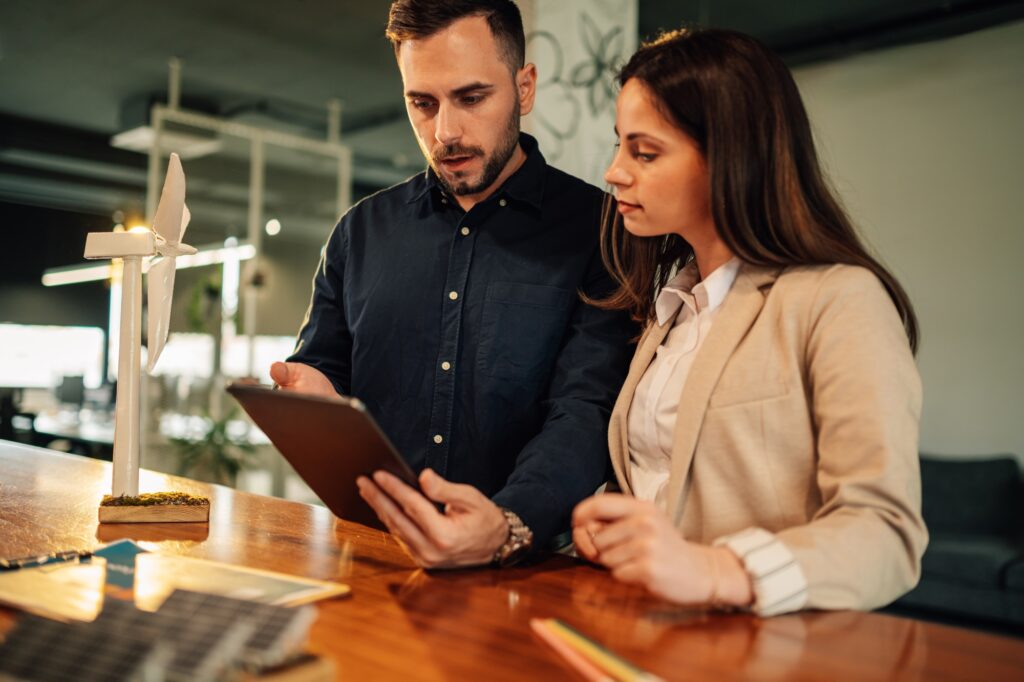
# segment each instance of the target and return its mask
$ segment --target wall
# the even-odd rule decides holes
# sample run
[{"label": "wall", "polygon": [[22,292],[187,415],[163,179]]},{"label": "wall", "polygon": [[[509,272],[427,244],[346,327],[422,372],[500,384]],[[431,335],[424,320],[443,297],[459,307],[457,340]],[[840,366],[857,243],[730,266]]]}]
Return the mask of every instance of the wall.
[{"label": "wall", "polygon": [[921,449],[925,452],[955,454],[1015,453],[1024,461],[1024,309],[1020,296],[1024,289],[1024,133],[1024,25],[1024,21],[938,42],[892,49],[796,70],[824,161],[850,212],[869,241],[907,288],[920,318],[923,339],[918,358],[925,388]]},{"label": "wall", "polygon": [[[264,282],[258,295],[257,334],[264,335],[292,336],[297,333],[309,303],[312,279],[323,243],[309,240],[299,241],[286,241],[264,236],[264,251],[259,267]],[[172,309],[171,332],[190,331],[187,311],[197,287],[202,287],[211,278],[220,279],[221,266],[211,266],[177,271]],[[323,238],[325,241],[333,225],[325,225]],[[218,311],[210,310],[211,315],[219,315]]]},{"label": "wall", "polygon": [[0,233],[4,237],[0,254],[0,321],[23,324],[96,326],[107,329],[109,292],[104,282],[56,287],[42,287],[41,280],[43,270],[48,267],[84,263],[83,254],[86,235],[90,230],[109,230],[111,225],[108,217],[54,210],[0,202]]},{"label": "wall", "polygon": [[542,152],[549,163],[599,187],[604,187],[603,174],[613,154],[616,88],[611,75],[637,48],[638,0],[563,0],[557,3],[544,0],[520,0],[519,5],[523,14],[527,43],[526,58],[537,65],[538,77],[536,101],[533,112],[522,119],[523,130],[537,137]]}]

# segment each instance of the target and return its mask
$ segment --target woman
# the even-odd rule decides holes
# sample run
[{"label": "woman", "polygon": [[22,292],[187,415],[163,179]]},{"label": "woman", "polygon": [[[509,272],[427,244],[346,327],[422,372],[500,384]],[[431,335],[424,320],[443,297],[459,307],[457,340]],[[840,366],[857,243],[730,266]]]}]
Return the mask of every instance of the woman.
[{"label": "woman", "polygon": [[749,608],[765,616],[805,608],[870,609],[890,602],[916,584],[927,533],[921,518],[917,442],[922,389],[913,358],[918,329],[911,305],[899,282],[868,254],[821,175],[806,114],[790,73],[777,57],[753,39],[730,31],[705,30],[670,33],[641,48],[621,71],[616,130],[621,142],[605,178],[615,189],[618,215],[604,225],[604,257],[620,288],[597,306],[630,310],[646,327],[611,419],[609,434],[613,465],[622,494],[598,495],[582,502],[574,511],[574,538],[579,554],[608,567],[617,579],[642,585],[669,601]]}]

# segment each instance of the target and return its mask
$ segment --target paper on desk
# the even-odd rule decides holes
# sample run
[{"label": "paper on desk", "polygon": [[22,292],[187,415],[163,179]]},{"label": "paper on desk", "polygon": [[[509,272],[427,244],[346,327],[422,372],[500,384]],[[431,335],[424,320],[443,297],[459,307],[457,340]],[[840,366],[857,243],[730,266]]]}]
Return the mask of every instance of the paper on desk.
[{"label": "paper on desk", "polygon": [[283,606],[295,606],[323,599],[348,595],[351,591],[348,585],[299,577],[188,557],[155,553],[144,553],[136,556],[134,598],[136,606],[142,610],[155,611],[176,588]]},{"label": "paper on desk", "polygon": [[351,590],[347,585],[310,579],[189,557],[146,551],[130,540],[122,540],[108,545],[94,552],[108,561],[107,581],[110,585],[134,589],[134,603],[141,610],[155,611],[176,588],[283,606],[295,606],[322,599],[347,595]]},{"label": "paper on desk", "polygon": [[317,580],[188,557],[146,551],[131,540],[121,540],[96,550],[91,560],[80,563],[60,563],[0,572],[0,603],[57,620],[93,621],[101,611],[105,597],[133,600],[138,609],[155,611],[176,588],[283,606],[295,606],[319,600],[349,595],[350,587],[344,584]]},{"label": "paper on desk", "polygon": [[102,609],[106,574],[106,562],[101,558],[94,558],[85,562],[65,562],[15,570],[0,572],[0,603],[45,617],[63,621],[94,621]]}]

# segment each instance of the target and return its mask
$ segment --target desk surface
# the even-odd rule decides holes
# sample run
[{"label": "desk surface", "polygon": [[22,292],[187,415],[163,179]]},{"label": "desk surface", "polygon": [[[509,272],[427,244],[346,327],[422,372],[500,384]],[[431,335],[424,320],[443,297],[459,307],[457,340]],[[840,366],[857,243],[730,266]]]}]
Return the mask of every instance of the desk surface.
[{"label": "desk surface", "polygon": [[[527,567],[428,573],[417,569],[389,535],[335,519],[326,509],[255,495],[146,471],[142,472],[140,490],[183,490],[212,498],[210,524],[97,525],[97,504],[110,485],[110,464],[0,441],[0,556],[19,556],[70,548],[89,548],[121,538],[133,538],[148,549],[349,583],[354,590],[351,598],[322,603],[311,635],[310,650],[333,657],[340,679],[507,680],[576,679],[527,629],[530,617],[559,617],[634,662],[667,679],[717,678],[722,679],[1021,679],[1024,674],[1024,641],[873,613],[845,612],[804,613],[763,620],[744,614],[712,615],[675,608],[647,597],[641,591],[614,582],[605,572],[564,557],[552,557]],[[0,632],[10,627],[16,614],[0,607]]]}]

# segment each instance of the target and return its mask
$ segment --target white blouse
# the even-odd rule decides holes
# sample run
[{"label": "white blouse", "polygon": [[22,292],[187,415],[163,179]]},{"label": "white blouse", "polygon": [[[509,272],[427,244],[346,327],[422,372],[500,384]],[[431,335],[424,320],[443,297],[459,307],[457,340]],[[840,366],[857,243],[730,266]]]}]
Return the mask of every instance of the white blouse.
[{"label": "white blouse", "polygon": [[693,361],[709,332],[716,313],[735,281],[741,263],[736,257],[716,269],[701,282],[695,260],[688,263],[660,292],[655,305],[658,324],[662,325],[674,318],[673,326],[638,385],[628,416],[628,443],[631,464],[630,481],[635,497],[653,501],[663,510],[667,511],[666,495],[671,463],[672,445],[678,407],[684,386]]}]

